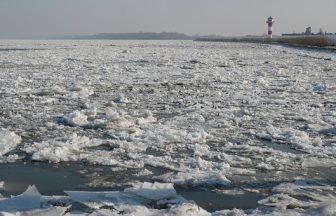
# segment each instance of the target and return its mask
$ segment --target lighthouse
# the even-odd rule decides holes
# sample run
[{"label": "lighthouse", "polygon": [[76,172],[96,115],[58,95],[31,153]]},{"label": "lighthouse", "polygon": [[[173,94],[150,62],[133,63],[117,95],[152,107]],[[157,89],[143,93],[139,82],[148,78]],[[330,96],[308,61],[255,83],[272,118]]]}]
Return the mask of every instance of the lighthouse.
[{"label": "lighthouse", "polygon": [[274,22],[275,22],[273,18],[270,16],[266,22],[268,25],[268,37],[271,38],[272,38],[272,27]]}]

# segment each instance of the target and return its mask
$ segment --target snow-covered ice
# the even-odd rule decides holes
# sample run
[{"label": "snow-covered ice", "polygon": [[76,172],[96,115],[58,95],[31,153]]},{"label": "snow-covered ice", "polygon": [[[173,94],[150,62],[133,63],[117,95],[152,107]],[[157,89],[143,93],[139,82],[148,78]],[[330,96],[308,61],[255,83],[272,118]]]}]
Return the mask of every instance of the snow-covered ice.
[{"label": "snow-covered ice", "polygon": [[[77,170],[93,180],[88,185],[95,187],[120,184],[124,186],[133,184],[133,193],[125,191],[113,192],[123,197],[124,214],[164,214],[168,215],[191,214],[237,215],[288,214],[335,214],[334,190],[336,175],[332,172],[336,166],[336,75],[335,52],[270,45],[241,43],[206,43],[185,41],[0,41],[0,69],[1,73],[0,82],[0,163],[16,162],[21,163],[38,161],[44,163],[71,165],[75,163],[91,166],[110,167],[100,174],[89,170]],[[177,196],[175,187],[196,188],[209,191],[222,191],[237,196],[246,192],[259,193],[263,198],[259,202],[260,207],[250,210],[243,209],[225,210],[210,213],[191,202],[187,202],[180,197],[163,210],[148,205],[144,200],[160,201]],[[96,209],[96,214],[118,214],[112,209]],[[109,176],[124,175],[123,182],[116,182]],[[62,212],[69,211],[60,207],[54,207],[49,211]],[[130,199],[139,203],[138,208],[132,208]],[[68,195],[82,201],[78,192]],[[99,203],[101,194],[97,192],[95,200]]]},{"label": "snow-covered ice", "polygon": [[12,150],[16,149],[17,145],[21,142],[21,137],[15,134],[15,133],[2,128],[0,130],[0,156],[2,156],[11,151]]}]

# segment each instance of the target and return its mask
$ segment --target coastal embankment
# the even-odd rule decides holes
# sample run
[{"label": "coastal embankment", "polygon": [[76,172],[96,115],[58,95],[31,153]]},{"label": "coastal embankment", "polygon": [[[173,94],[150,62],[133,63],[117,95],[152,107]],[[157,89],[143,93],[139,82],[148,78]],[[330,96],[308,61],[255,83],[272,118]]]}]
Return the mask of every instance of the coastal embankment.
[{"label": "coastal embankment", "polygon": [[279,44],[283,44],[297,46],[325,47],[336,48],[336,35],[301,35],[299,36],[276,36],[272,38],[264,37],[251,36],[241,37],[200,37],[195,39],[195,41],[199,41],[220,42],[241,42],[254,43]]}]

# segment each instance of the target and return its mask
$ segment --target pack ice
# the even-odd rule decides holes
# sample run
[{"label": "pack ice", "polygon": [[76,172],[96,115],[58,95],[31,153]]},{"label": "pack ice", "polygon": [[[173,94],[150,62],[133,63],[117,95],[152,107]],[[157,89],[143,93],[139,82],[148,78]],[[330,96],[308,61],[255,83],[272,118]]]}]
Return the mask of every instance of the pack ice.
[{"label": "pack ice", "polygon": [[[243,43],[206,43],[187,41],[49,41],[0,41],[0,70],[2,75],[0,79],[0,162],[32,163],[36,162],[74,166],[78,164],[88,166],[77,171],[92,181],[87,184],[93,189],[105,186],[109,188],[135,186],[130,189],[106,194],[97,192],[69,192],[67,197],[95,209],[93,215],[115,214],[158,215],[200,214],[229,215],[334,214],[335,158],[336,147],[335,52],[303,48],[299,49],[281,46]],[[195,203],[187,202],[174,192],[173,188],[185,188],[235,196],[254,193],[262,197],[253,209],[238,209],[216,211],[204,210]],[[51,206],[51,211],[70,215],[66,207]],[[14,211],[32,213],[36,206],[29,209],[18,209]],[[110,176],[123,176],[119,182]],[[35,211],[47,210],[42,202],[42,208]],[[156,208],[153,203],[164,208]],[[11,203],[18,203],[4,198]]]}]

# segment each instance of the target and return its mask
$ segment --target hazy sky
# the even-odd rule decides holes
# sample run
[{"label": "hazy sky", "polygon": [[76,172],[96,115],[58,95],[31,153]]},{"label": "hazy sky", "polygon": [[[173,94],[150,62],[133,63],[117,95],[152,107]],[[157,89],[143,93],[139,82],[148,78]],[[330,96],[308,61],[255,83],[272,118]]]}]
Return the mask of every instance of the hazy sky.
[{"label": "hazy sky", "polygon": [[102,33],[152,31],[156,32],[167,31],[174,31],[189,34],[211,34],[230,35],[263,34],[267,32],[266,20],[269,15],[275,17],[274,33],[279,34],[286,32],[303,32],[307,26],[311,26],[313,31],[317,32],[320,27],[331,32],[336,32],[336,0],[0,0],[0,38],[15,38],[37,36],[75,35]]}]

